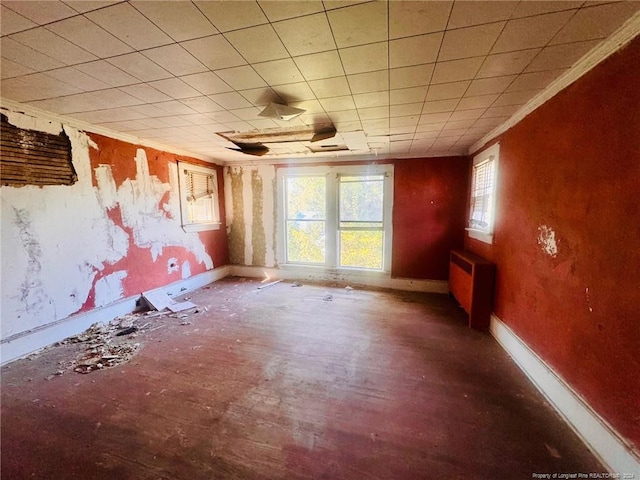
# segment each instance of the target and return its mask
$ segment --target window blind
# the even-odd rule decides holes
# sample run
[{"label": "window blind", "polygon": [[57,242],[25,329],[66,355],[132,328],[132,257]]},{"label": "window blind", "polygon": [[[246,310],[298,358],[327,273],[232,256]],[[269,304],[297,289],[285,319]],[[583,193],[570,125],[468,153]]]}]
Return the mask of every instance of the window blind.
[{"label": "window blind", "polygon": [[491,157],[485,161],[474,166],[473,171],[472,193],[471,202],[470,227],[485,230],[489,229],[491,222],[491,214],[492,202],[494,191],[494,158]]},{"label": "window blind", "polygon": [[200,199],[214,194],[213,175],[186,170],[185,171],[187,177],[188,199],[190,202],[194,202]]}]

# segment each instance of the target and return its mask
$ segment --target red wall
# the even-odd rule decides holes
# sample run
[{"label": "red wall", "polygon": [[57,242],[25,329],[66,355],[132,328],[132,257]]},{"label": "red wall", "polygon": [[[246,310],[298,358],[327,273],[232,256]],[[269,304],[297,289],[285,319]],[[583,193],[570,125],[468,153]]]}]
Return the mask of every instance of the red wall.
[{"label": "red wall", "polygon": [[[498,267],[494,312],[624,437],[640,449],[640,62],[640,38],[607,60],[529,115],[500,138],[498,204],[494,246],[466,239],[467,248],[495,261]],[[556,234],[557,254],[554,258],[543,251],[537,240],[540,226],[551,228]]]},{"label": "red wall", "polygon": [[[222,224],[219,230],[214,230],[197,233],[184,233],[184,235],[199,235],[207,254],[212,258],[214,267],[220,267],[229,263],[225,216],[223,176],[222,168],[194,158],[181,156],[125,142],[96,134],[88,134],[98,148],[89,148],[94,186],[98,186],[94,169],[100,165],[110,165],[117,189],[128,179],[135,180],[137,172],[135,160],[137,149],[144,149],[147,157],[150,176],[156,176],[162,183],[170,183],[169,169],[176,168],[176,161],[183,161],[215,168],[218,173],[218,185],[220,212]],[[127,275],[123,282],[124,297],[130,296],[183,279],[179,268],[168,274],[167,265],[171,258],[176,258],[178,266],[187,260],[191,267],[191,276],[207,271],[207,267],[197,259],[195,255],[186,248],[178,246],[164,246],[161,254],[155,260],[151,254],[150,247],[140,247],[134,243],[134,235],[130,228],[123,224],[122,216],[119,204],[106,212],[109,218],[129,235],[129,246],[126,256],[113,264],[105,264],[103,269],[96,272],[93,285],[102,278],[116,271],[125,270]],[[93,287],[81,311],[87,311],[95,307],[95,295]],[[161,207],[168,199],[168,193],[159,201],[158,210],[168,217],[172,215]]]},{"label": "red wall", "polygon": [[448,268],[449,250],[463,247],[470,161],[465,157],[445,157],[437,158],[396,160],[394,170],[393,238],[392,261],[392,277],[423,279],[444,280],[448,279]]}]

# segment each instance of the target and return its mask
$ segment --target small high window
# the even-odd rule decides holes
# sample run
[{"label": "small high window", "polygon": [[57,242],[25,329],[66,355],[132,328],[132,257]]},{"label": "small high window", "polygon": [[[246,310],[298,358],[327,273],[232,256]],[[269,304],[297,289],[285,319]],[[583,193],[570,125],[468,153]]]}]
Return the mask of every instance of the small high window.
[{"label": "small high window", "polygon": [[220,225],[217,173],[215,169],[195,165],[183,162],[178,162],[182,223],[183,229],[187,232],[194,232],[219,229]]},{"label": "small high window", "polygon": [[493,243],[496,195],[497,174],[499,151],[499,144],[496,144],[483,152],[475,156],[473,162],[471,195],[470,201],[469,224],[467,230],[471,238],[477,239],[486,243]]}]

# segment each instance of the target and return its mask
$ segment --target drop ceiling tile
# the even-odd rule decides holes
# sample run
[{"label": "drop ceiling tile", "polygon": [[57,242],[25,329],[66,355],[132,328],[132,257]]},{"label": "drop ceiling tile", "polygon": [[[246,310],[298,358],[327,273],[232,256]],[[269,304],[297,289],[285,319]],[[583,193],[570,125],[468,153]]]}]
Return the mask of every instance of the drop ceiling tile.
[{"label": "drop ceiling tile", "polygon": [[438,62],[435,67],[431,84],[447,83],[473,79],[478,71],[485,57],[474,57],[472,58],[442,62]]},{"label": "drop ceiling tile", "polygon": [[410,129],[413,135],[419,119],[419,115],[414,115],[410,116],[392,116],[390,119],[390,128],[392,132],[394,128],[403,127]]},{"label": "drop ceiling tile", "polygon": [[250,102],[246,100],[243,96],[236,92],[230,92],[226,93],[222,93],[209,96],[213,101],[226,109],[233,109],[244,108],[252,106]]},{"label": "drop ceiling tile", "polygon": [[146,17],[159,27],[167,34],[177,41],[181,41],[208,36],[219,32],[193,3],[189,2],[153,1],[135,1],[131,4]]},{"label": "drop ceiling tile", "polygon": [[201,62],[212,70],[227,68],[243,65],[247,63],[242,57],[222,35],[215,35],[207,37],[183,42],[180,44]]},{"label": "drop ceiling tile", "polygon": [[438,61],[444,61],[485,55],[489,53],[505,25],[505,22],[498,22],[489,24],[481,25],[453,30],[448,30],[444,36],[438,57]]},{"label": "drop ceiling tile", "polygon": [[330,98],[319,99],[319,101],[323,107],[327,112],[332,111],[338,111],[355,109],[356,107],[352,95],[346,95],[342,96]]},{"label": "drop ceiling tile", "polygon": [[524,71],[531,72],[557,69],[570,67],[585,54],[599,44],[601,40],[586,41],[567,44],[550,46],[545,47],[533,60]]},{"label": "drop ceiling tile", "polygon": [[277,86],[274,90],[283,101],[287,104],[294,102],[309,100],[315,100],[315,95],[307,83],[299,83]]},{"label": "drop ceiling tile", "polygon": [[302,74],[307,81],[344,75],[344,71],[337,50],[301,56],[293,59]]},{"label": "drop ceiling tile", "polygon": [[65,66],[65,64],[48,56],[41,53],[14,40],[9,37],[2,37],[0,40],[0,52],[3,59],[6,58],[18,64],[36,71],[46,70]]},{"label": "drop ceiling tile", "polygon": [[272,24],[291,56],[298,56],[336,49],[336,47],[328,21],[324,13],[316,14],[282,21]]},{"label": "drop ceiling tile", "polygon": [[390,105],[396,105],[411,103],[424,102],[427,92],[427,86],[420,86],[422,87],[417,87],[398,89],[390,90]]},{"label": "drop ceiling tile", "polygon": [[120,90],[128,94],[145,102],[149,102],[153,103],[171,100],[169,96],[163,93],[149,85],[145,84],[136,84],[138,85],[133,85],[122,87],[121,86]]},{"label": "drop ceiling tile", "polygon": [[187,106],[196,112],[201,113],[209,113],[213,112],[222,111],[224,107],[222,107],[209,98],[205,96],[201,96],[199,97],[189,98],[181,100],[181,103]]},{"label": "drop ceiling tile", "polygon": [[482,118],[478,119],[474,125],[474,127],[486,128],[487,127],[491,128],[496,127],[500,125],[506,121],[510,117],[497,117],[493,118]]},{"label": "drop ceiling tile", "polygon": [[394,68],[423,64],[434,63],[438,57],[438,53],[443,37],[443,32],[410,37],[389,41],[389,47],[390,67]]},{"label": "drop ceiling tile", "polygon": [[387,70],[380,70],[380,71],[349,75],[348,78],[349,86],[353,94],[368,93],[372,92],[385,91],[389,90],[389,74]]},{"label": "drop ceiling tile", "polygon": [[73,86],[41,73],[40,73],[5,79],[0,86],[1,90],[2,96],[20,102],[25,102],[69,95],[82,92],[79,88]]},{"label": "drop ceiling tile", "polygon": [[249,63],[262,62],[286,58],[289,56],[287,51],[275,32],[271,25],[263,25],[230,32],[224,35],[231,44]]},{"label": "drop ceiling tile", "polygon": [[210,119],[214,120],[219,123],[230,123],[234,122],[241,121],[239,118],[232,113],[227,111],[222,111],[218,112],[208,113],[207,115]]},{"label": "drop ceiling tile", "polygon": [[89,61],[96,59],[97,57],[85,50],[73,44],[43,27],[39,27],[34,29],[25,31],[12,35],[10,38],[61,62],[67,65],[71,65]]},{"label": "drop ceiling tile", "polygon": [[267,1],[260,1],[258,2],[261,8],[270,21],[273,22],[312,14],[322,12],[324,11],[324,7],[321,1],[310,0],[302,1],[288,1],[286,0],[275,2],[269,0]]},{"label": "drop ceiling tile", "polygon": [[348,110],[344,111],[337,111],[333,112],[329,111],[327,114],[330,119],[337,128],[339,124],[343,124],[357,121],[359,122],[359,118],[357,110]]},{"label": "drop ceiling tile", "polygon": [[155,47],[167,44],[172,43],[172,39],[128,3],[120,3],[102,9],[89,12],[85,14],[88,18],[129,45],[138,50]]},{"label": "drop ceiling tile", "polygon": [[149,82],[149,85],[168,95],[174,99],[178,99],[201,96],[201,93],[196,90],[185,82],[178,78],[171,78],[169,79],[160,80],[152,82]]},{"label": "drop ceiling tile", "polygon": [[372,44],[347,48],[338,51],[342,60],[346,74],[354,74],[368,72],[385,69],[388,67],[388,55],[387,42],[383,42]]},{"label": "drop ceiling tile", "polygon": [[453,129],[449,129],[443,128],[440,132],[438,136],[438,138],[444,138],[455,137],[457,141],[460,137],[460,136],[464,134],[468,129],[469,128]]},{"label": "drop ceiling tile", "polygon": [[179,76],[193,74],[203,72],[209,69],[201,63],[192,55],[178,44],[172,44],[147,50],[140,52],[146,57],[175,76]]},{"label": "drop ceiling tile", "polygon": [[117,87],[122,86],[139,83],[139,80],[134,77],[103,60],[96,61],[77,65],[74,67],[85,73],[99,79],[113,87]]},{"label": "drop ceiling tile", "polygon": [[236,90],[241,90],[264,87],[268,85],[265,82],[250,65],[246,65],[227,69],[219,70],[215,72],[219,77]]},{"label": "drop ceiling tile", "polygon": [[550,45],[566,43],[606,38],[619,27],[640,8],[640,2],[634,1],[629,2],[620,2],[594,6],[587,6],[579,10],[550,42]]},{"label": "drop ceiling tile", "polygon": [[497,53],[508,52],[545,46],[573,15],[574,11],[564,11],[560,12],[519,19],[509,20],[490,53]]},{"label": "drop ceiling tile", "polygon": [[422,112],[423,106],[423,102],[418,103],[397,105],[390,106],[390,117],[396,117],[415,116],[417,125],[418,121],[418,117]]},{"label": "drop ceiling tile", "polygon": [[248,122],[253,128],[260,129],[275,128],[279,126],[272,120],[270,119],[261,119],[259,120],[249,120]]},{"label": "drop ceiling tile", "polygon": [[390,126],[390,133],[391,135],[390,140],[390,144],[396,144],[400,142],[408,141],[412,141],[414,138],[415,130],[415,126],[410,126],[403,125],[399,126]]},{"label": "drop ceiling tile", "polygon": [[[259,88],[257,89],[253,89],[243,90],[239,92],[240,94],[252,104],[256,106],[265,106],[271,103],[283,103],[283,101],[275,91],[270,88]],[[310,95],[313,95],[312,91]]]},{"label": "drop ceiling tile", "polygon": [[262,109],[257,107],[249,107],[245,108],[232,110],[232,113],[241,120],[246,121],[258,120],[263,119],[259,115]]},{"label": "drop ceiling tile", "polygon": [[86,13],[86,12],[106,7],[120,2],[122,0],[64,0],[64,3],[80,13]]},{"label": "drop ceiling tile", "polygon": [[510,105],[508,106],[494,107],[488,108],[481,118],[489,118],[511,116],[522,107],[519,105]]},{"label": "drop ceiling tile", "polygon": [[535,16],[548,13],[579,8],[585,3],[584,0],[571,1],[569,0],[557,0],[553,1],[547,0],[529,0],[525,1],[521,1],[510,18],[517,18]]},{"label": "drop ceiling tile", "polygon": [[197,90],[201,93],[207,95],[228,92],[234,90],[213,72],[203,72],[200,73],[179,77],[186,83]]},{"label": "drop ceiling tile", "polygon": [[323,113],[324,110],[320,103],[316,100],[306,100],[308,101],[296,102],[291,102],[287,105],[297,108],[305,110],[306,114],[317,113]]},{"label": "drop ceiling tile", "polygon": [[511,92],[529,90],[542,89],[547,87],[549,84],[567,70],[565,69],[557,69],[555,70],[551,70],[538,72],[526,73],[519,75],[506,90],[506,92]]},{"label": "drop ceiling tile", "polygon": [[111,86],[95,78],[80,71],[73,67],[64,67],[64,68],[47,71],[46,74],[61,81],[74,86],[83,91],[92,91],[111,88],[109,87]]},{"label": "drop ceiling tile", "polygon": [[4,3],[0,7],[0,30],[3,35],[7,35],[36,27],[36,23],[6,7]]},{"label": "drop ceiling tile", "polygon": [[446,100],[447,99],[459,98],[463,96],[472,81],[465,81],[439,84],[437,85],[430,85],[426,97],[426,101]]},{"label": "drop ceiling tile", "polygon": [[104,104],[105,107],[114,108],[124,107],[136,105],[140,105],[142,103],[140,99],[134,97],[116,88],[111,88],[113,89],[103,90],[99,92],[100,101]]},{"label": "drop ceiling tile", "polygon": [[457,106],[457,110],[467,110],[485,108],[489,107],[494,101],[498,98],[499,94],[491,94],[487,95],[473,96],[462,98]]},{"label": "drop ceiling tile", "polygon": [[46,26],[47,29],[75,44],[80,46],[95,55],[102,58],[124,54],[132,51],[132,48],[83,16],[76,16]]},{"label": "drop ceiling tile", "polygon": [[426,139],[435,139],[439,134],[445,124],[446,123],[442,122],[438,123],[418,124],[416,128],[416,133],[415,134],[417,138]]},{"label": "drop ceiling tile", "polygon": [[133,53],[107,59],[106,61],[123,71],[136,78],[144,82],[164,79],[172,76],[171,74],[138,52]]},{"label": "drop ceiling tile", "polygon": [[39,1],[30,0],[28,1],[8,1],[3,3],[6,7],[37,24],[42,25],[57,21],[66,18],[77,15],[77,12],[73,9],[61,2]]},{"label": "drop ceiling tile", "polygon": [[451,115],[451,111],[447,112],[435,113],[423,113],[420,118],[419,124],[434,124],[436,123],[441,124],[440,128],[445,125],[443,124],[448,121]]},{"label": "drop ceiling tile", "polygon": [[425,86],[429,84],[434,68],[435,63],[415,66],[390,69],[390,89],[398,89],[414,87]]},{"label": "drop ceiling tile", "polygon": [[173,100],[166,102],[157,103],[153,105],[170,114],[177,115],[182,115],[198,113],[184,103],[188,101],[186,99],[182,101]]},{"label": "drop ceiling tile", "polygon": [[79,112],[96,110],[106,108],[108,107],[99,97],[90,93],[82,93],[45,100],[32,102],[28,102],[33,106],[61,114],[67,114],[75,112]]},{"label": "drop ceiling tile", "polygon": [[492,55],[487,56],[477,75],[478,78],[482,78],[503,76],[521,73],[525,68],[542,49],[532,49]]},{"label": "drop ceiling tile", "polygon": [[[386,2],[372,2],[329,11],[328,10],[327,15],[336,44],[340,48],[344,48],[385,41],[387,40],[387,6]],[[366,26],[366,28],[354,28],[354,25],[359,25]]]},{"label": "drop ceiling tile", "polygon": [[365,121],[372,120],[380,120],[386,122],[387,127],[389,123],[389,114],[390,110],[389,106],[383,106],[379,107],[366,108],[358,109],[359,116],[364,126],[365,126]]},{"label": "drop ceiling tile", "polygon": [[410,139],[405,141],[392,141],[389,146],[389,150],[390,154],[396,154],[409,153],[412,143]]},{"label": "drop ceiling tile", "polygon": [[503,93],[507,88],[518,75],[506,75],[508,76],[503,76],[479,79],[476,79],[472,81],[464,96],[473,96],[497,93]]},{"label": "drop ceiling tile", "polygon": [[497,99],[492,106],[497,107],[497,106],[516,105],[522,105],[528,102],[532,98],[540,92],[540,90],[531,90],[533,91],[528,91],[506,92],[502,94]]},{"label": "drop ceiling tile", "polygon": [[444,31],[447,25],[453,1],[435,1],[431,2],[413,1],[391,1],[389,4],[389,38],[392,39],[440,31]]},{"label": "drop ceiling tile", "polygon": [[294,61],[290,58],[261,63],[256,63],[252,65],[256,71],[269,85],[274,86],[283,84],[303,82],[305,79],[298,69]]},{"label": "drop ceiling tile", "polygon": [[469,119],[467,120],[448,121],[445,125],[444,124],[443,130],[448,130],[467,129],[472,126],[475,121],[475,119]]},{"label": "drop ceiling tile", "polygon": [[3,58],[2,63],[0,70],[1,78],[4,79],[9,78],[36,73],[35,71],[29,68],[22,65],[16,63],[10,60]]},{"label": "drop ceiling tile", "polygon": [[345,76],[337,77],[307,82],[317,98],[325,98],[349,95],[351,94],[351,92]]},{"label": "drop ceiling tile", "polygon": [[195,1],[196,5],[204,14],[216,27],[220,32],[226,32],[268,23],[268,21],[256,1],[239,1],[221,2],[204,0],[206,1]]},{"label": "drop ceiling tile", "polygon": [[436,113],[452,112],[456,107],[460,99],[456,98],[452,99],[433,101],[424,102],[423,114]]},{"label": "drop ceiling tile", "polygon": [[131,112],[121,108],[114,108],[112,109],[108,109],[86,112],[80,112],[72,114],[72,117],[88,123],[97,124],[115,121],[135,120],[141,118],[141,115],[134,112]]},{"label": "drop ceiling tile", "polygon": [[374,92],[362,94],[353,95],[354,101],[358,109],[365,108],[376,107],[389,105],[389,95],[387,91],[382,91],[378,92]]},{"label": "drop ceiling tile", "polygon": [[518,1],[484,1],[480,1],[466,2],[467,1],[457,2],[453,6],[447,27],[449,29],[454,29],[476,25],[485,24],[509,19],[512,13],[518,4]]}]

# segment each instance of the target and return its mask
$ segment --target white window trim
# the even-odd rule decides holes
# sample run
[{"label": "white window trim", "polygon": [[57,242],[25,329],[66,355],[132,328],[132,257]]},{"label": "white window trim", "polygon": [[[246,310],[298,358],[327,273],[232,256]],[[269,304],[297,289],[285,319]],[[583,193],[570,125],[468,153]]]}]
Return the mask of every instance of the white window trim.
[{"label": "white window trim", "polygon": [[[487,161],[492,159],[494,163],[494,176],[493,180],[494,190],[491,207],[492,213],[491,223],[487,229],[466,228],[469,238],[475,239],[488,244],[493,244],[496,208],[496,203],[498,180],[499,156],[500,146],[498,142],[484,151],[474,157],[472,167],[474,167]],[[471,215],[470,208],[467,215]],[[473,180],[473,169],[472,171],[472,182]],[[474,193],[471,190],[470,196]],[[470,222],[467,219],[467,224]]]},{"label": "white window trim", "polygon": [[[277,235],[276,260],[280,268],[302,272],[344,272],[355,273],[364,277],[389,276],[391,271],[392,246],[393,236],[392,222],[393,200],[393,164],[381,164],[379,165],[335,166],[301,167],[290,167],[278,169],[277,174]],[[337,259],[337,249],[327,248],[324,265],[307,265],[299,263],[287,263],[286,259],[285,198],[284,180],[288,176],[303,176],[316,175],[336,178],[340,175],[385,175],[384,190],[385,201],[383,207],[384,223],[383,270],[373,270],[339,266]],[[327,182],[327,199],[326,232],[338,234],[337,206],[338,202],[337,182]]]},{"label": "white window trim", "polygon": [[[183,230],[188,233],[220,229],[221,224],[220,217],[218,183],[217,172],[214,168],[210,168],[185,162],[177,162],[179,185],[180,200],[181,216],[181,222]],[[214,192],[212,193],[213,201],[214,221],[203,223],[187,223],[188,216],[187,207],[187,194],[189,190],[187,185],[186,176],[183,171],[185,170],[214,176],[213,185]]]}]

